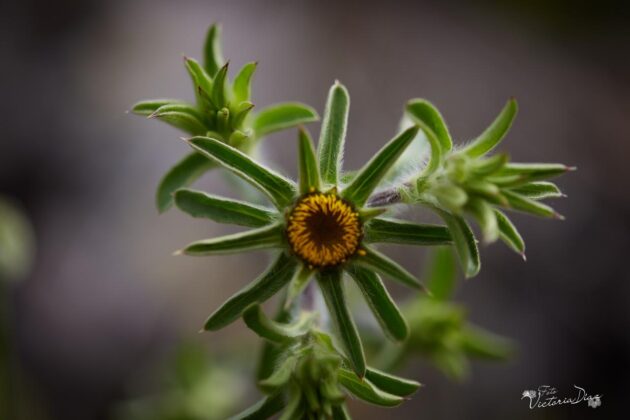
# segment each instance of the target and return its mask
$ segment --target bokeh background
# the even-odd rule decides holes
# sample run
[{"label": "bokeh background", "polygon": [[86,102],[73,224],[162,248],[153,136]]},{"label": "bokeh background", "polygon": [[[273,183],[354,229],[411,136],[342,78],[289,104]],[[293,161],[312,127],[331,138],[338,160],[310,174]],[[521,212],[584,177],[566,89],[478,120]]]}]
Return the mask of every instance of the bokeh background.
[{"label": "bokeh background", "polygon": [[[16,419],[84,420],[113,418],[122,402],[159,387],[151,374],[184,340],[205,347],[218,365],[229,367],[236,376],[218,380],[233,387],[234,413],[258,398],[249,378],[259,340],[237,323],[218,333],[197,335],[201,322],[219,303],[265,268],[266,254],[204,258],[171,257],[171,252],[191,240],[229,232],[226,227],[188,218],[175,211],[159,216],[154,206],[154,191],[161,174],[187,150],[175,129],[125,113],[136,100],[154,97],[191,98],[192,93],[181,55],[199,57],[206,28],[215,21],[223,24],[225,56],[237,67],[252,59],[260,62],[254,85],[254,102],[262,106],[287,99],[307,102],[322,111],[328,86],[337,78],[348,86],[352,99],[345,165],[356,169],[394,133],[406,99],[427,97],[442,110],[456,139],[467,140],[481,132],[511,95],[519,99],[520,113],[503,147],[518,161],[556,161],[578,166],[579,170],[558,181],[569,197],[554,204],[568,219],[561,223],[519,216],[515,218],[529,248],[526,264],[500,244],[482,248],[483,270],[477,278],[459,284],[457,296],[474,322],[517,341],[519,355],[509,363],[475,364],[468,382],[452,383],[427,363],[414,362],[404,371],[426,385],[413,399],[394,411],[353,404],[355,418],[524,419],[627,418],[630,365],[630,277],[627,270],[630,247],[630,16],[628,2],[616,1],[343,2],[339,1],[166,1],[24,0],[0,5],[0,93],[0,194],[17,202],[33,224],[38,248],[30,275],[10,287],[11,342],[21,374],[14,377],[13,398],[23,402]],[[531,411],[520,393],[545,383],[569,394],[574,383],[604,398],[596,411],[583,405]],[[264,156],[288,174],[294,174],[295,131],[267,138]],[[425,264],[418,249],[395,249],[407,268],[419,273]],[[231,193],[223,178],[214,172],[198,185],[225,195]]]}]

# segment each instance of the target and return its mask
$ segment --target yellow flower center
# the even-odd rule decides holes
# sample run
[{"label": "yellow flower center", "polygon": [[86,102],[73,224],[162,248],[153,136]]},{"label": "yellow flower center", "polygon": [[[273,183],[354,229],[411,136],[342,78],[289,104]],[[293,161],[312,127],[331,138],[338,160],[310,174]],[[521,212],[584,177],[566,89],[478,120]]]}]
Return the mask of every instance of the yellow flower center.
[{"label": "yellow flower center", "polygon": [[316,192],[305,195],[298,200],[289,216],[287,227],[287,235],[289,243],[293,252],[310,266],[323,267],[334,266],[344,262],[358,250],[362,234],[362,226],[359,215],[351,205],[334,194],[325,194]]}]

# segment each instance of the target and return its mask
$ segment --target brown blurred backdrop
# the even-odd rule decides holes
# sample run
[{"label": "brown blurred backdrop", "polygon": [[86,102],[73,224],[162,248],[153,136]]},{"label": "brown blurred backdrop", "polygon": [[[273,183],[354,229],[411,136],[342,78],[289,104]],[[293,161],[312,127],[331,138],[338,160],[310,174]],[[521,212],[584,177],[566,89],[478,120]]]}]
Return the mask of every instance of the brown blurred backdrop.
[{"label": "brown blurred backdrop", "polygon": [[[500,244],[482,248],[483,268],[479,277],[459,285],[457,299],[467,305],[472,321],[518,341],[519,357],[506,364],[475,364],[471,379],[463,384],[453,384],[427,364],[413,363],[406,373],[427,384],[411,401],[394,411],[354,404],[355,418],[500,419],[622,418],[630,385],[630,285],[628,271],[630,196],[630,18],[628,2],[608,0],[594,2],[496,1],[466,2],[223,1],[173,2],[165,1],[25,0],[1,5],[0,193],[18,200],[34,224],[39,249],[32,274],[12,290],[14,343],[22,366],[47,418],[65,420],[108,419],[114,405],[126,397],[133,377],[169,352],[181,337],[192,337],[220,355],[230,339],[242,340],[251,361],[258,340],[238,323],[221,332],[196,336],[201,323],[216,306],[265,267],[266,255],[218,257],[197,259],[171,256],[171,252],[192,239],[229,232],[224,226],[188,218],[174,210],[159,217],[154,207],[154,189],[162,173],[187,150],[174,129],[124,113],[138,99],[161,97],[191,98],[192,92],[180,55],[198,57],[208,24],[223,23],[225,56],[237,67],[252,59],[260,61],[253,90],[255,104],[265,105],[284,100],[300,100],[322,110],[328,86],[337,78],[348,87],[352,100],[345,165],[356,169],[394,133],[406,99],[426,97],[440,108],[457,140],[473,138],[491,121],[509,96],[518,98],[520,113],[503,147],[517,161],[557,161],[578,166],[579,171],[558,181],[569,197],[555,204],[568,219],[562,223],[517,216],[516,221],[529,247],[526,264]],[[520,393],[545,383],[568,391],[575,384],[605,396],[597,411],[582,406],[530,411]],[[266,158],[294,175],[295,131],[267,138]],[[404,265],[417,273],[423,268],[416,249],[396,248]],[[200,182],[201,187],[229,195],[225,181],[215,172]],[[256,399],[250,388],[241,407]]]}]

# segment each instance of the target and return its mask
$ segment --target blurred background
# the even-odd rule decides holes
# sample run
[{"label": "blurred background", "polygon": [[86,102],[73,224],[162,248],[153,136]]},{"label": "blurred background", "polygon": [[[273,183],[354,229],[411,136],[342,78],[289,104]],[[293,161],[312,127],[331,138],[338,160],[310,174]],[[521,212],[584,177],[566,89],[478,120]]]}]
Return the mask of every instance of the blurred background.
[{"label": "blurred background", "polygon": [[[190,347],[183,376],[210,364],[216,367],[204,381],[208,389],[233,390],[200,398],[226,415],[238,412],[258,398],[251,376],[259,340],[238,322],[218,333],[196,334],[205,318],[220,303],[264,268],[267,255],[213,257],[197,259],[171,256],[171,252],[192,240],[230,232],[227,228],[171,211],[159,217],[154,206],[154,191],[160,177],[186,150],[174,128],[125,113],[136,100],[158,97],[193,98],[181,55],[199,57],[206,30],[213,21],[223,23],[224,55],[237,67],[252,59],[260,61],[252,92],[257,106],[288,100],[304,101],[322,112],[327,90],[336,78],[348,87],[352,99],[345,167],[358,168],[395,132],[405,100],[423,96],[438,105],[456,139],[466,141],[483,130],[511,95],[518,99],[521,113],[502,147],[517,161],[564,162],[580,169],[558,181],[569,198],[553,203],[568,220],[559,222],[514,216],[528,247],[526,264],[500,243],[482,249],[483,270],[479,276],[458,286],[456,301],[466,306],[471,321],[515,340],[519,354],[507,363],[474,363],[471,376],[464,383],[453,383],[427,362],[414,361],[402,372],[426,384],[413,399],[394,411],[351,403],[354,418],[513,419],[626,418],[630,368],[630,276],[626,265],[630,248],[630,123],[630,3],[612,0],[588,1],[371,2],[313,1],[166,1],[24,0],[0,5],[0,85],[4,100],[0,102],[0,195],[11,200],[32,224],[36,247],[31,271],[18,282],[4,283],[12,365],[6,396],[21,408],[9,415],[17,419],[82,420],[119,418],[122,405],[161,392],[164,374],[161,367],[181,356],[182,341]],[[545,384],[553,386],[570,395],[575,384],[604,397],[597,411],[583,405],[530,410],[521,393]],[[264,157],[294,176],[295,131],[267,138]],[[415,273],[423,272],[423,251],[415,248],[395,248],[403,264]],[[208,174],[197,186],[225,195],[231,192],[219,173]]]}]

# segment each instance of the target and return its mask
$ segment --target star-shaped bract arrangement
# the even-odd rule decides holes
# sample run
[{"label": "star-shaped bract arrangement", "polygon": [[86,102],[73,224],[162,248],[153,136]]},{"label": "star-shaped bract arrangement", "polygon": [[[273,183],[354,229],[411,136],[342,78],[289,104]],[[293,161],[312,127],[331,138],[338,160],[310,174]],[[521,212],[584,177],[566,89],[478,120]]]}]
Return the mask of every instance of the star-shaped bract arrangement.
[{"label": "star-shaped bract arrangement", "polygon": [[349,104],[349,94],[341,84],[337,83],[330,89],[317,154],[307,130],[301,129],[299,136],[299,180],[297,184],[260,164],[237,149],[217,139],[198,136],[186,140],[193,149],[247,181],[264,193],[274,205],[274,209],[185,189],[175,192],[175,203],[182,210],[194,216],[209,218],[222,223],[229,223],[252,227],[249,231],[191,243],[179,252],[188,255],[219,255],[263,249],[276,249],[280,252],[266,272],[233,296],[211,315],[205,325],[205,330],[217,330],[236,320],[251,304],[264,302],[287,285],[287,306],[300,295],[312,277],[316,277],[339,339],[351,368],[361,377],[365,376],[366,366],[363,348],[354,322],[349,311],[343,284],[343,272],[347,273],[355,280],[387,336],[395,340],[403,340],[408,334],[408,327],[402,315],[381,281],[381,275],[415,289],[424,288],[414,275],[374,248],[372,244],[382,242],[422,245],[436,245],[450,243],[450,236],[446,226],[424,225],[379,217],[387,208],[367,208],[366,204],[372,192],[418,132],[418,126],[410,127],[392,139],[361,169],[347,185],[340,185],[341,153],[344,145]]},{"label": "star-shaped bract arrangement", "polygon": [[[318,120],[318,115],[312,107],[296,102],[279,103],[265,108],[258,112],[253,112],[254,105],[251,101],[251,82],[258,63],[251,62],[244,65],[231,83],[228,78],[229,63],[224,60],[221,47],[221,33],[219,25],[212,25],[208,31],[205,43],[203,66],[193,58],[184,57],[184,63],[193,83],[196,103],[190,104],[180,100],[160,99],[141,101],[133,106],[132,112],[165,122],[192,135],[208,136],[227,144],[246,153],[251,153],[259,140],[267,135],[277,131]],[[174,192],[178,189],[188,186],[206,172],[216,167],[216,162],[198,153],[194,152],[187,155],[168,171],[160,182],[156,197],[156,203],[160,212],[164,212],[172,205]]]}]

